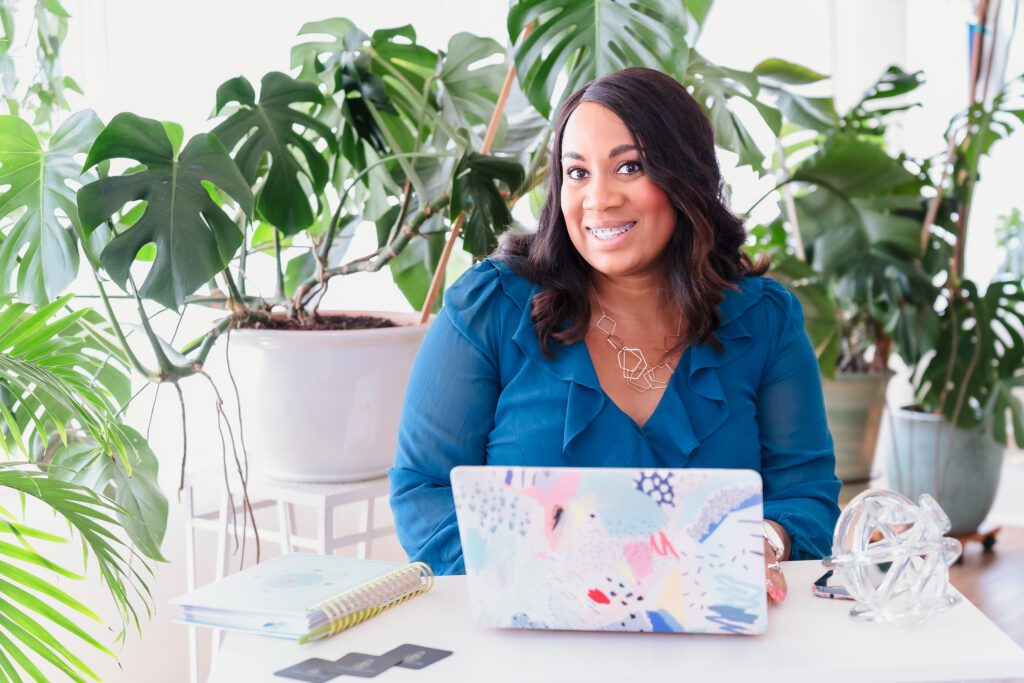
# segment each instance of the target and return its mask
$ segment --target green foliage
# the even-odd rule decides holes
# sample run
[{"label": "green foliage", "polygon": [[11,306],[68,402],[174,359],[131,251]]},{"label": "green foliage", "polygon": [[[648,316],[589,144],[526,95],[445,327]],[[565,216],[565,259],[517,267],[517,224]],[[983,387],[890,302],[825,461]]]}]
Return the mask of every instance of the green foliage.
[{"label": "green foliage", "polygon": [[[810,120],[788,115],[804,128],[789,131],[780,141],[780,153],[774,160],[776,171],[791,194],[791,204],[780,202],[780,214],[791,237],[771,250],[775,261],[790,267],[795,252],[788,242],[800,240],[809,278],[820,285],[820,292],[831,299],[838,326],[819,358],[824,376],[832,377],[836,371],[884,370],[891,339],[905,359],[920,352],[935,324],[919,311],[930,310],[937,293],[921,256],[921,229],[932,184],[923,164],[887,152],[882,137],[891,116],[907,107],[879,107],[877,103],[893,95],[910,93],[920,82],[919,74],[906,74],[893,66],[842,117],[835,115],[829,99]],[[811,82],[819,76],[777,63],[763,63],[754,70],[783,82]],[[929,251],[942,253],[938,236],[928,242]],[[948,223],[948,212],[939,216],[939,222]],[[873,365],[865,357],[874,350]]]},{"label": "green foliage", "polygon": [[[292,235],[312,225],[320,208],[320,196],[328,181],[329,165],[316,143],[321,143],[330,149],[336,148],[336,141],[330,128],[310,115],[292,106],[298,104],[320,104],[324,98],[314,84],[294,79],[280,72],[271,72],[263,77],[258,103],[251,84],[243,77],[233,78],[218,87],[215,110],[219,113],[230,103],[237,103],[238,109],[212,131],[228,150],[236,150],[234,158],[247,184],[254,185],[261,176],[261,164],[269,154],[265,181],[256,196],[256,209],[260,218],[272,224],[285,235]],[[315,206],[309,205],[311,196]]]},{"label": "green foliage", "polygon": [[88,437],[72,437],[66,446],[60,445],[51,456],[50,476],[83,486],[102,495],[117,505],[116,517],[120,526],[124,528],[132,542],[146,557],[158,561],[166,561],[160,550],[167,524],[168,502],[158,485],[158,460],[144,437],[131,427],[122,427],[133,456],[131,469],[124,467],[122,462],[110,457],[100,449],[95,441]]},{"label": "green foliage", "polygon": [[0,194],[0,216],[19,216],[11,225],[0,229],[4,239],[0,245],[0,292],[16,291],[22,300],[39,305],[48,302],[62,293],[78,273],[79,251],[76,232],[81,230],[74,191],[65,181],[79,178],[80,165],[74,157],[87,151],[102,128],[101,122],[92,110],[84,110],[67,119],[56,131],[45,146],[28,123],[14,116],[0,116],[0,182],[5,188]]},{"label": "green foliage", "polygon": [[969,280],[963,281],[952,301],[947,293],[944,299],[945,308],[939,315],[940,328],[935,341],[934,354],[919,362],[915,376],[916,399],[929,411],[940,412],[950,422],[963,429],[982,428],[1001,444],[1007,445],[1008,422],[1011,426],[1017,446],[1024,449],[1024,406],[1014,392],[1024,387],[1024,286],[1019,279],[994,280],[983,293]]},{"label": "green foliage", "polygon": [[496,181],[503,184],[512,192],[517,192],[524,180],[523,170],[516,161],[470,153],[461,159],[456,169],[451,202],[451,215],[465,213],[464,236],[466,250],[478,257],[484,257],[497,247],[497,235],[504,231],[511,223],[512,218],[506,203],[497,188]]},{"label": "green foliage", "polygon": [[181,153],[176,153],[163,125],[156,121],[127,113],[117,115],[97,138],[86,160],[85,169],[115,158],[128,158],[144,165],[145,170],[118,176],[102,178],[82,187],[78,194],[79,215],[87,235],[129,202],[143,200],[148,204],[141,218],[126,231],[113,238],[102,251],[101,262],[108,273],[125,288],[135,256],[146,244],[155,243],[157,251],[152,267],[138,293],[173,310],[201,286],[226,267],[243,240],[237,225],[211,197],[204,183],[210,183],[231,195],[247,215],[252,215],[252,192],[217,136],[201,133],[191,138]]},{"label": "green foliage", "polygon": [[[686,72],[689,46],[685,42],[687,25],[691,20],[682,3],[670,0],[640,0],[627,4],[606,0],[520,0],[510,7],[507,22],[510,40],[516,45],[514,56],[520,83],[531,104],[544,116],[550,118],[561,99],[596,77],[630,66],[644,66],[658,69],[681,80]],[[556,97],[560,80],[567,77],[560,98]],[[532,24],[532,30],[526,37],[523,32]]]},{"label": "green foliage", "polygon": [[9,455],[19,452],[27,456],[32,452],[32,438],[38,439],[45,449],[50,443],[50,434],[56,433],[62,442],[67,442],[66,425],[74,420],[79,428],[87,432],[105,454],[118,457],[130,472],[132,447],[123,427],[113,416],[127,392],[127,379],[117,362],[124,362],[124,355],[96,329],[97,316],[86,308],[60,317],[54,317],[72,298],[68,295],[34,311],[23,303],[14,303],[10,299],[0,300],[0,383],[6,396],[0,403],[0,446]]},{"label": "green foliage", "polygon": [[[58,587],[58,581],[82,579],[82,575],[50,560],[36,546],[41,544],[66,543],[68,539],[22,524],[6,509],[0,507],[0,668],[6,680],[21,681],[20,670],[36,681],[48,680],[38,666],[44,663],[57,669],[71,681],[101,680],[69,647],[73,644],[84,644],[113,657],[114,653],[89,633],[105,626],[103,620],[89,608]],[[86,487],[53,477],[28,462],[0,463],[0,489],[36,499],[65,521],[81,544],[86,561],[92,558],[107,592],[114,601],[122,622],[119,637],[123,637],[127,625],[140,626],[136,605],[139,601],[150,612],[149,595],[144,574],[150,571],[148,563],[117,537],[117,515],[125,514],[125,510]],[[79,623],[88,619],[87,629]]]}]

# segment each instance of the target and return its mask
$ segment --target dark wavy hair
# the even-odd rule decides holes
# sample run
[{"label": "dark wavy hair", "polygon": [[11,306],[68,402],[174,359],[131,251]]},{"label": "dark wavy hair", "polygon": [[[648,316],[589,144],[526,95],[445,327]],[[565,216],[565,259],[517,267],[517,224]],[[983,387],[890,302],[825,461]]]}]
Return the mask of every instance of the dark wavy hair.
[{"label": "dark wavy hair", "polygon": [[562,183],[562,138],[569,117],[582,102],[598,103],[615,113],[630,130],[646,175],[665,193],[676,211],[676,226],[664,253],[671,298],[676,302],[687,324],[680,346],[709,342],[717,351],[723,348],[715,333],[721,321],[718,309],[725,288],[734,288],[743,277],[761,275],[770,267],[766,258],[755,265],[742,248],[747,236],[742,221],[726,207],[711,125],[700,106],[680,83],[662,73],[648,68],[629,68],[594,80],[576,91],[562,106],[554,131],[547,196],[536,233],[509,235],[496,254],[522,277],[543,287],[533,298],[531,315],[543,353],[552,358],[551,339],[567,345],[583,339],[590,321],[590,268],[570,241],[560,202]]}]

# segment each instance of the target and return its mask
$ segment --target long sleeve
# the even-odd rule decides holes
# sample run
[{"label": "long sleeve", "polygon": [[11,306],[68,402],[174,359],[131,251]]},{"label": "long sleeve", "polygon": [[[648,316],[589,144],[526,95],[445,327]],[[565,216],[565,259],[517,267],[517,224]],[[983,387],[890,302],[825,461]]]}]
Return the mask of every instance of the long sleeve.
[{"label": "long sleeve", "polygon": [[487,342],[494,325],[494,307],[487,305],[497,286],[497,273],[469,272],[465,281],[454,285],[446,297],[446,304],[428,331],[414,364],[407,390],[399,432],[396,460],[389,474],[391,482],[391,503],[399,539],[411,560],[425,562],[438,574],[457,574],[465,571],[450,481],[450,471],[455,466],[485,464],[488,435],[492,429],[500,387],[492,346]]},{"label": "long sleeve", "polygon": [[833,444],[826,420],[820,376],[816,357],[804,328],[802,307],[796,297],[775,282],[765,293],[781,323],[758,389],[758,419],[761,448],[761,471],[764,487],[764,516],[781,524],[792,537],[791,559],[817,559],[830,554],[833,530],[839,515],[837,500],[841,484],[835,475],[835,460]]}]

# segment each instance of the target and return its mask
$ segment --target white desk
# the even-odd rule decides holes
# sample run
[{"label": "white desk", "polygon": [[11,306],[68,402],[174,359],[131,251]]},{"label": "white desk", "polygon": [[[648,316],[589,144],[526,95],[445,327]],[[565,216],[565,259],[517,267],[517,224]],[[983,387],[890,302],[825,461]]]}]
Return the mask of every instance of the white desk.
[{"label": "white desk", "polygon": [[[431,683],[443,681],[539,682],[663,680],[686,681],[783,681],[793,683],[970,680],[1024,676],[1024,652],[967,600],[916,628],[898,629],[889,625],[855,622],[847,616],[852,602],[814,598],[810,591],[811,582],[823,572],[818,562],[785,563],[791,591],[784,603],[770,607],[768,632],[761,636],[742,636],[514,631],[480,628],[472,621],[464,577],[439,577],[432,591],[327,640],[301,647],[289,641],[232,633],[226,638],[208,683],[262,682],[286,683],[273,672],[314,656],[334,660],[352,651],[379,655],[405,642],[452,651],[453,655],[422,670],[391,669],[374,678],[382,683]],[[340,677],[338,683],[355,679]]]}]

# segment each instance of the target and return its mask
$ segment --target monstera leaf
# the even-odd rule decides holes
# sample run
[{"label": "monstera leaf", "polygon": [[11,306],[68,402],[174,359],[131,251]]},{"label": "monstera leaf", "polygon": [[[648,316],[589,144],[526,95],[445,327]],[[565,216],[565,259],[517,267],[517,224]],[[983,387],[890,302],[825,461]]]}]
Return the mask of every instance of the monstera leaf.
[{"label": "monstera leaf", "polygon": [[[45,148],[29,124],[16,116],[0,116],[0,186],[6,186],[0,195],[0,218],[10,216],[20,210],[24,210],[11,227],[5,229],[0,249],[0,292],[16,290],[21,299],[39,305],[56,298],[71,282],[77,274],[79,259],[75,230],[80,226],[75,200],[75,190],[67,185],[67,180],[80,180],[80,167],[74,155],[84,154],[103,126],[94,112],[87,110],[73,115],[58,128]],[[60,215],[67,216],[71,226],[62,223]],[[10,287],[9,277],[15,277],[15,287]]]},{"label": "monstera leaf", "polygon": [[501,182],[512,192],[517,191],[524,179],[524,171],[516,161],[469,152],[461,159],[454,173],[454,183],[450,207],[450,215],[455,216],[462,212],[466,214],[463,231],[465,249],[475,256],[482,257],[493,251],[497,244],[497,236],[511,224],[512,218],[507,205],[495,182]]},{"label": "monstera leaf", "polygon": [[[329,165],[323,154],[316,148],[316,142],[322,139],[331,150],[337,149],[337,142],[330,128],[322,122],[292,106],[297,103],[321,104],[323,97],[315,84],[294,79],[280,72],[271,72],[263,77],[258,103],[251,83],[243,77],[237,77],[222,84],[217,91],[216,110],[219,114],[228,103],[237,103],[239,109],[212,130],[228,150],[235,150],[235,161],[249,185],[256,183],[265,154],[270,157],[266,180],[256,198],[256,209],[260,217],[272,224],[285,235],[293,235],[312,225],[320,209],[319,197],[329,178]],[[314,207],[309,202],[312,194]]]},{"label": "monstera leaf", "polygon": [[243,236],[236,224],[212,198],[204,183],[209,183],[231,196],[248,216],[252,215],[252,192],[217,136],[202,133],[191,138],[179,154],[160,122],[128,113],[117,115],[97,138],[86,161],[86,169],[113,158],[129,158],[145,166],[144,170],[125,175],[100,179],[80,188],[78,195],[79,214],[85,231],[89,234],[128,202],[147,201],[145,212],[132,226],[112,239],[101,252],[101,263],[113,279],[124,285],[138,253],[146,244],[155,243],[158,252],[140,291],[141,295],[174,309],[201,286],[226,267],[242,242]]},{"label": "monstera leaf", "polygon": [[[505,49],[494,40],[478,37],[470,33],[460,32],[450,39],[442,62],[439,76],[440,84],[441,109],[445,118],[472,132],[478,127],[485,127],[491,119],[506,70],[504,64],[481,64],[498,55],[504,57]],[[479,144],[479,140],[474,139],[474,144]]]},{"label": "monstera leaf", "polygon": [[[636,0],[626,3],[609,0],[521,0],[510,7],[507,23],[510,41],[516,46],[514,55],[519,81],[531,104],[546,117],[551,117],[556,90],[566,77],[563,98],[594,78],[631,66],[645,66],[658,69],[681,80],[687,70],[688,48],[686,37],[688,24],[693,21],[687,14],[685,4],[676,0]],[[529,24],[535,24],[529,35],[522,37]]]},{"label": "monstera leaf", "polygon": [[[946,419],[965,429],[984,427],[1002,446],[1007,444],[1007,417],[1012,425],[1017,447],[1024,447],[1024,407],[1014,391],[1024,388],[1024,337],[1021,332],[1024,321],[1024,284],[1017,280],[996,280],[982,293],[972,281],[964,280],[953,303],[947,306],[940,317],[940,327],[934,354],[917,378],[915,386],[918,400],[929,410],[941,410]],[[954,369],[952,383],[947,386],[950,364]]]},{"label": "monstera leaf", "polygon": [[165,561],[159,550],[167,526],[168,502],[158,485],[158,460],[143,436],[126,425],[123,429],[131,446],[133,466],[130,472],[119,460],[111,458],[96,449],[96,443],[87,437],[70,440],[67,446],[62,446],[53,454],[49,471],[51,476],[83,486],[104,496],[121,507],[116,514],[119,522],[142,553],[153,560]]}]

